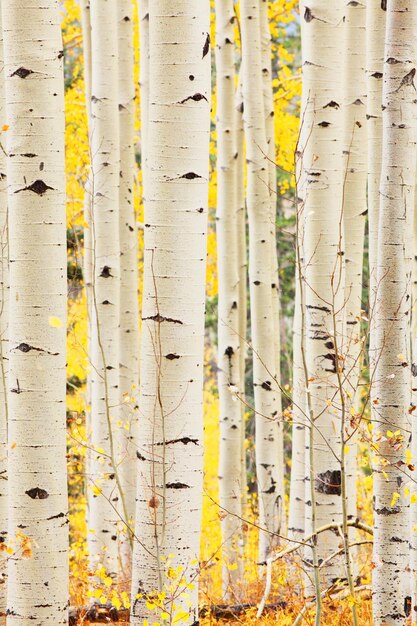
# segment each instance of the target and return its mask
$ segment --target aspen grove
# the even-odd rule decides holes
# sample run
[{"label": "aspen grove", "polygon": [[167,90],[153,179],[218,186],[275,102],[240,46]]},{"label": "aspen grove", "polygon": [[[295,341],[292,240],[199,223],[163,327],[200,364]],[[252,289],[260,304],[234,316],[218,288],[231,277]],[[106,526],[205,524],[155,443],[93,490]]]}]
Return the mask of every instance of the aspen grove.
[{"label": "aspen grove", "polygon": [[0,0],[0,626],[44,626],[123,623],[135,626],[212,626],[224,624],[299,626],[417,626],[417,0],[21,0]]}]

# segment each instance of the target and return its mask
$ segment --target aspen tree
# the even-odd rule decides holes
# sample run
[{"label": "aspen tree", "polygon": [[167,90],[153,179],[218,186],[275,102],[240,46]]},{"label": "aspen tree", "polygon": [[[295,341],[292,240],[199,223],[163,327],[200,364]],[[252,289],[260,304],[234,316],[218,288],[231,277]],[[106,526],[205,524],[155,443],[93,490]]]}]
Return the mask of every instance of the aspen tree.
[{"label": "aspen tree", "polygon": [[292,418],[292,447],[290,489],[290,499],[288,525],[288,530],[290,537],[299,538],[304,535],[305,513],[305,479],[306,475],[305,448],[306,431],[305,427],[306,413],[306,401],[305,392],[306,384],[302,353],[303,330],[302,325],[302,301],[300,292],[301,288],[299,270],[297,266],[295,278],[296,283],[295,288],[296,293],[294,311],[293,334],[293,395]]},{"label": "aspen tree", "polygon": [[242,575],[237,543],[242,514],[241,492],[242,462],[242,413],[238,395],[241,388],[240,378],[241,372],[240,349],[240,280],[238,231],[236,149],[236,136],[234,99],[235,95],[234,34],[234,1],[217,0],[216,5],[216,49],[217,103],[217,203],[216,224],[219,292],[218,297],[218,375],[220,410],[220,457],[219,476],[220,502],[222,510],[223,582],[224,592],[229,593],[229,586],[234,586]]},{"label": "aspen tree", "polygon": [[[270,198],[270,226],[271,282],[273,315],[274,323],[275,373],[276,403],[278,413],[278,437],[277,441],[278,481],[276,488],[278,494],[284,494],[284,451],[281,390],[280,383],[280,374],[281,344],[279,283],[277,251],[276,220],[277,192],[277,183],[275,137],[275,118],[272,79],[272,50],[269,20],[269,0],[260,0],[260,23],[262,64],[263,94],[269,177],[268,187]],[[285,525],[285,509],[283,505],[279,508],[281,518],[279,523],[282,530]]]},{"label": "aspen tree", "polygon": [[92,207],[91,232],[92,260],[92,285],[91,388],[92,397],[91,410],[91,448],[89,462],[90,477],[89,486],[88,515],[90,527],[88,537],[91,567],[102,562],[110,575],[115,575],[118,568],[118,528],[120,504],[124,509],[117,463],[116,432],[120,400],[119,389],[120,265],[119,232],[119,166],[118,57],[118,40],[113,29],[118,22],[117,4],[109,0],[91,0],[91,39],[92,53],[91,108],[92,125],[91,132],[91,185]]},{"label": "aspen tree", "polygon": [[[370,282],[369,293],[370,325],[372,330],[375,314],[375,300],[377,288],[377,273],[376,268],[378,233],[378,221],[380,198],[379,191],[380,185],[382,158],[382,96],[386,8],[380,0],[368,0],[366,6],[366,61],[367,95],[367,117],[368,159],[368,181],[367,185],[369,237],[369,272]],[[371,331],[369,353],[372,377],[375,365],[375,356],[373,346],[375,333]]]},{"label": "aspen tree", "polygon": [[150,70],[149,63],[149,20],[150,16],[149,9],[149,0],[140,0],[138,5],[139,13],[140,51],[140,102],[141,130],[140,134],[141,142],[142,190],[143,199],[144,205],[146,202],[147,147],[148,123],[149,99],[149,74]]},{"label": "aspen tree", "polygon": [[[309,451],[308,460],[313,454],[313,464],[308,464],[306,487],[306,532],[310,534],[313,528],[331,522],[342,523],[340,454],[341,450],[341,419],[339,385],[340,365],[338,355],[341,341],[344,335],[342,322],[344,297],[342,210],[342,147],[343,141],[342,74],[340,67],[343,45],[343,2],[339,0],[329,3],[324,0],[312,0],[305,3],[303,14],[303,74],[304,108],[301,115],[305,129],[302,149],[301,195],[304,199],[304,237],[305,345],[313,423],[308,424],[306,444]],[[321,533],[317,540],[316,550],[319,559],[325,559],[338,550],[340,539],[333,533]],[[326,585],[345,574],[338,559],[332,559],[320,571]],[[311,559],[311,551],[307,550],[306,559]]]},{"label": "aspen tree", "polygon": [[[153,0],[150,4],[150,84],[147,168],[148,190],[145,205],[145,253],[141,366],[136,524],[135,533],[140,539],[135,545],[133,564],[132,605],[131,624],[138,626],[156,614],[147,607],[146,597],[156,592],[166,593],[166,611],[172,613],[170,593],[172,572],[180,568],[185,587],[196,578],[199,552],[202,481],[202,413],[205,283],[210,111],[210,38],[209,3],[180,0],[173,6],[171,0]],[[186,588],[189,598],[176,597],[175,603],[184,614],[181,623],[192,624],[198,620],[197,584],[193,589]]]},{"label": "aspen tree", "polygon": [[275,332],[271,286],[271,222],[268,153],[265,126],[265,116],[263,100],[262,57],[260,30],[260,13],[258,0],[241,0],[242,76],[247,164],[247,201],[249,224],[249,270],[253,364],[256,423],[256,463],[260,524],[270,532],[260,532],[260,562],[266,562],[273,540],[270,533],[279,532],[281,516],[282,495],[279,491],[281,469],[279,455],[279,405],[276,378],[275,344],[271,340]]},{"label": "aspen tree", "polygon": [[378,449],[379,461],[374,467],[374,539],[372,580],[373,590],[373,622],[375,626],[404,624],[409,606],[409,512],[408,499],[404,494],[406,477],[402,468],[407,444],[407,414],[410,403],[410,344],[411,260],[410,231],[412,233],[416,175],[416,134],[417,102],[415,96],[417,5],[409,0],[389,0],[387,5],[383,81],[382,120],[383,129],[379,224],[377,258],[377,285],[375,319],[375,349],[377,357],[375,388],[377,405],[375,428],[384,435]]},{"label": "aspen tree", "polygon": [[245,176],[245,137],[243,119],[243,97],[240,76],[235,96],[235,134],[236,146],[235,150],[236,166],[236,174],[235,178],[237,215],[237,232],[239,275],[239,334],[240,344],[239,348],[240,366],[240,389],[239,394],[241,410],[241,436],[242,440],[241,455],[241,488],[242,512],[245,512],[247,505],[247,482],[246,459],[246,397],[245,390],[247,347],[247,322],[248,308],[247,301],[248,297],[247,290],[247,244],[246,221]]},{"label": "aspen tree", "polygon": [[[7,625],[68,624],[68,552],[65,395],[66,391],[66,239],[65,200],[63,59],[59,2],[54,0],[43,5],[36,0],[29,0],[23,4],[15,0],[3,0],[2,5],[6,81],[7,141],[7,173],[9,220],[10,287],[9,352],[8,488],[13,497],[8,501],[9,539],[14,541],[15,553],[9,557],[8,578]],[[36,46],[32,40],[36,32]]]},{"label": "aspen tree", "polygon": [[131,0],[119,0],[119,106],[120,152],[119,222],[120,244],[120,400],[122,407],[122,427],[118,429],[121,483],[124,494],[128,519],[133,523],[135,511],[137,422],[138,418],[137,407],[137,390],[139,382],[139,316],[138,293],[138,261],[137,230],[133,200],[135,168],[134,141],[134,112],[135,90],[133,76],[133,25]]},{"label": "aspen tree", "polygon": [[[5,81],[2,22],[1,9],[0,11],[0,127],[3,131],[0,137],[1,144],[0,149],[0,291],[0,371],[1,375],[0,386],[0,444],[2,452],[0,458],[0,475],[3,479],[0,484],[0,541],[4,544],[7,540],[7,410],[8,406],[7,397],[7,347],[9,300],[8,267],[9,257],[8,248],[7,173],[7,163],[5,149],[5,134],[7,130],[6,118]],[[5,612],[6,604],[7,561],[4,552],[0,562],[0,611]]]},{"label": "aspen tree", "polygon": [[[343,213],[346,248],[345,259],[345,299],[346,333],[341,349],[345,356],[345,370],[347,382],[347,392],[343,391],[345,395],[345,409],[344,413],[345,427],[345,444],[342,448],[344,477],[342,477],[345,493],[341,495],[345,500],[346,508],[344,513],[350,518],[356,518],[357,512],[356,502],[357,462],[357,424],[352,418],[351,413],[357,413],[360,409],[359,380],[363,349],[361,333],[362,285],[365,227],[367,208],[367,148],[366,117],[366,39],[365,35],[366,11],[364,2],[351,3],[347,1],[345,11],[346,44],[344,62],[344,96],[345,100],[344,123],[344,151],[345,161],[344,170]],[[355,558],[352,563],[358,570],[358,562]],[[352,542],[355,533],[351,530]]]}]

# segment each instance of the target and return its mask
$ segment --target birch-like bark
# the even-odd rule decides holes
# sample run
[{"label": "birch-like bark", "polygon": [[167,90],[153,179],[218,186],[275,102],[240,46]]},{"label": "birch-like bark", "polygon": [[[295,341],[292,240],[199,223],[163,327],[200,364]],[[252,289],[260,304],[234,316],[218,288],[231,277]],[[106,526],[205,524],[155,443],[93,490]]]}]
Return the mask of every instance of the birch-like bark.
[{"label": "birch-like bark", "polygon": [[239,399],[241,367],[240,354],[241,345],[240,334],[240,276],[238,235],[236,135],[234,98],[235,94],[234,0],[216,0],[216,46],[215,50],[217,86],[217,206],[216,221],[218,272],[218,375],[220,418],[220,448],[219,479],[220,501],[222,510],[223,589],[228,596],[242,575],[242,563],[239,536],[242,514],[241,492],[242,462],[242,413]]},{"label": "birch-like bark", "polygon": [[[352,3],[347,1],[345,11],[346,43],[344,61],[344,95],[345,99],[344,126],[344,153],[345,159],[344,172],[343,213],[346,248],[345,298],[346,336],[343,340],[342,350],[345,354],[345,370],[347,384],[344,437],[343,457],[345,474],[346,500],[345,514],[351,519],[355,519],[357,515],[356,495],[357,471],[357,429],[359,425],[352,417],[351,413],[359,413],[361,404],[359,381],[363,352],[363,346],[361,334],[362,287],[365,226],[367,207],[367,143],[366,120],[366,75],[365,71],[366,55],[366,8],[363,2]],[[352,560],[353,567],[358,571],[359,564],[357,558]],[[352,542],[354,541],[354,531],[350,531]]]},{"label": "birch-like bark", "polygon": [[282,499],[280,503],[280,517],[279,524],[282,532],[286,525],[285,508],[283,499],[284,489],[284,437],[282,415],[282,402],[280,370],[281,352],[281,342],[279,280],[277,249],[276,222],[277,190],[276,156],[275,135],[275,117],[272,78],[272,51],[269,14],[269,0],[260,0],[260,23],[264,109],[269,177],[269,182],[268,186],[270,198],[270,238],[272,303],[274,326],[275,372],[276,402],[278,414],[278,435],[276,447],[277,456],[278,482],[276,489]]},{"label": "birch-like bark", "polygon": [[302,324],[302,301],[300,291],[300,271],[297,263],[295,279],[295,300],[293,330],[293,383],[292,430],[292,452],[291,463],[290,496],[288,527],[289,536],[296,539],[302,538],[304,534],[305,520],[305,479],[306,475],[305,446],[306,431],[305,427],[307,406],[305,390],[306,386],[305,373],[303,365],[302,350],[303,333]]},{"label": "birch-like bark", "polygon": [[[369,303],[370,335],[369,345],[370,377],[372,378],[375,367],[376,358],[374,344],[375,334],[374,330],[375,302],[377,287],[377,273],[376,269],[380,196],[379,192],[381,175],[382,155],[382,96],[384,53],[386,14],[386,6],[379,0],[368,0],[366,6],[366,66],[367,88],[367,117],[368,157],[368,201],[369,291]],[[370,396],[374,396],[372,387]]]},{"label": "birch-like bark", "polygon": [[[134,139],[134,113],[135,91],[133,71],[133,25],[131,0],[119,0],[119,94],[120,163],[119,214],[120,252],[120,383],[121,425],[118,429],[120,479],[125,500],[129,526],[133,529],[135,510],[136,486],[136,454],[138,415],[139,353],[138,258],[137,229],[133,198],[135,170]],[[128,555],[130,552],[130,542],[129,529],[125,528],[120,540],[126,545]]]},{"label": "birch-like bark", "polygon": [[244,515],[247,507],[247,482],[246,459],[246,394],[245,390],[247,347],[247,320],[248,310],[247,275],[248,271],[247,254],[246,209],[245,186],[245,138],[243,118],[243,97],[240,76],[235,98],[235,106],[236,174],[235,178],[236,190],[237,222],[238,259],[239,267],[239,331],[240,345],[239,349],[240,363],[240,389],[239,394],[241,410],[241,488],[242,510]]},{"label": "birch-like bark", "polygon": [[149,0],[140,0],[138,5],[139,17],[140,51],[140,104],[141,126],[140,138],[141,140],[141,159],[142,181],[142,193],[144,205],[146,201],[147,190],[146,186],[147,166],[147,142],[148,130],[149,108],[149,85],[150,75],[149,56],[150,52],[149,47],[149,23],[150,19],[149,4]]},{"label": "birch-like bark", "polygon": [[382,121],[383,129],[379,225],[377,259],[377,283],[375,327],[375,346],[377,358],[375,387],[377,406],[375,429],[385,437],[379,444],[379,463],[374,464],[374,539],[372,580],[373,590],[373,623],[377,626],[391,626],[404,624],[409,603],[409,511],[408,498],[404,496],[405,475],[402,467],[408,442],[407,433],[411,383],[409,338],[410,334],[411,270],[411,236],[413,220],[416,173],[416,140],[417,108],[415,79],[417,59],[415,37],[417,25],[417,4],[408,0],[388,0],[383,79]]},{"label": "birch-like bark", "polygon": [[[9,218],[10,285],[9,354],[8,489],[13,496],[9,501],[9,540],[13,541],[15,552],[9,557],[8,578],[7,625],[68,624],[68,549],[66,455],[66,418],[65,405],[66,383],[66,249],[63,68],[59,2],[54,0],[42,6],[37,0],[4,0],[2,4],[6,84],[7,138],[7,174]],[[31,558],[25,558],[22,541],[32,550]]]},{"label": "birch-like bark", "polygon": [[118,540],[119,511],[123,501],[123,495],[120,490],[120,477],[117,465],[116,429],[119,416],[119,361],[120,276],[119,221],[119,144],[118,79],[118,39],[114,29],[118,21],[117,4],[108,0],[91,0],[91,44],[92,48],[91,109],[92,122],[91,135],[91,154],[92,164],[91,183],[92,205],[91,240],[92,252],[92,328],[90,360],[92,364],[91,383],[92,400],[91,407],[91,438],[88,511],[89,525],[88,541],[91,568],[101,562],[110,575],[116,575],[118,568]]},{"label": "birch-like bark", "polygon": [[[344,336],[342,319],[343,315],[344,291],[342,210],[342,155],[343,143],[342,74],[340,67],[343,45],[343,2],[338,0],[330,4],[325,0],[313,0],[305,3],[303,14],[303,77],[304,107],[301,116],[304,127],[305,145],[299,146],[302,151],[301,195],[304,199],[305,318],[305,346],[313,422],[307,430],[306,445],[309,449],[312,441],[314,458],[313,465],[308,464],[306,482],[306,532],[311,534],[314,523],[318,527],[330,522],[340,524],[342,520],[342,491],[340,459],[341,449],[341,399],[338,391],[341,367],[338,355],[341,349],[339,344]],[[340,538],[333,533],[322,533],[317,540],[317,557],[324,560],[339,549]],[[336,579],[346,576],[340,559],[333,559],[321,568],[321,578],[326,586]],[[312,486],[315,494],[315,511],[312,505]],[[307,550],[306,558],[311,560],[311,551]]]},{"label": "birch-like bark", "polygon": [[[8,361],[7,357],[8,345],[9,282],[8,217],[7,182],[6,135],[7,130],[4,130],[0,136],[0,275],[0,403],[0,475],[3,479],[0,484],[0,542],[4,544],[7,540],[7,435],[8,408],[7,393]],[[0,11],[0,129],[7,129],[4,57],[2,22],[2,16]],[[5,612],[6,604],[7,562],[5,553],[3,551],[0,561],[0,611]]]},{"label": "birch-like bark", "polygon": [[260,526],[270,531],[260,533],[259,552],[259,561],[265,563],[274,541],[272,533],[280,531],[282,499],[283,494],[279,492],[281,469],[279,455],[279,398],[276,377],[275,343],[271,340],[275,333],[271,284],[272,269],[271,236],[271,216],[270,203],[268,149],[266,138],[262,70],[262,50],[260,32],[260,13],[259,0],[241,0],[242,76],[247,164],[247,200],[249,223],[249,270],[254,389],[256,421],[256,463]]},{"label": "birch-like bark", "polygon": [[[198,566],[201,516],[203,409],[203,365],[205,286],[210,110],[210,29],[208,0],[197,4],[191,0],[179,0],[173,9],[171,0],[153,0],[150,4],[150,77],[148,161],[148,191],[145,206],[145,253],[141,368],[136,525],[136,536],[140,538],[134,549],[131,624],[141,626],[145,618],[153,621],[156,613],[147,607],[146,598],[154,592],[166,593],[164,604],[167,612],[172,616],[172,581],[166,568],[182,568],[183,583],[178,581],[179,587],[189,594],[188,598],[176,597],[175,604],[188,614],[180,622],[193,625],[198,619],[197,585],[195,579]],[[192,590],[185,587],[191,580],[195,585]]]}]

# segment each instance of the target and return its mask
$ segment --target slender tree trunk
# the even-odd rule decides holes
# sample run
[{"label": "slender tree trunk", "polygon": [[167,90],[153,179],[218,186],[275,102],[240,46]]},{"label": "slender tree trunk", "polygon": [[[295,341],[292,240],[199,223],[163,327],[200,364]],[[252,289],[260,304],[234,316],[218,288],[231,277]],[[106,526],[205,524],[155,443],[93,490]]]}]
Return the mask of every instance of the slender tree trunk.
[{"label": "slender tree trunk", "polygon": [[[119,148],[118,75],[118,41],[114,29],[118,22],[117,3],[91,0],[92,83],[91,108],[92,117],[91,144],[92,172],[91,176],[92,216],[91,233],[93,286],[91,354],[92,372],[91,447],[89,463],[89,532],[88,537],[91,566],[93,570],[98,563],[102,563],[110,575],[116,575],[118,568],[118,543],[119,509],[124,509],[120,483],[121,479],[117,461],[116,435],[120,398],[119,392],[120,260],[119,237],[119,173],[120,169]],[[123,510],[124,520],[128,517]]]},{"label": "slender tree trunk", "polygon": [[142,178],[143,200],[145,205],[146,199],[147,150],[148,121],[149,113],[149,81],[150,77],[149,56],[149,22],[150,18],[149,5],[149,0],[140,0],[138,5],[139,13],[140,45],[140,92],[141,136],[141,160]]},{"label": "slender tree trunk", "polygon": [[8,129],[8,190],[10,257],[10,300],[11,304],[9,361],[8,488],[13,497],[9,502],[9,536],[16,550],[9,558],[8,579],[7,625],[68,624],[68,552],[65,395],[66,389],[66,250],[63,69],[59,3],[55,0],[43,5],[36,0],[28,0],[24,4],[15,0],[6,0],[2,3],[6,82],[6,104]]},{"label": "slender tree trunk", "polygon": [[[376,267],[378,239],[378,231],[380,196],[379,192],[381,176],[382,154],[382,96],[384,53],[386,10],[380,0],[368,0],[366,7],[366,56],[367,96],[367,126],[368,148],[368,217],[369,275],[370,279],[369,292],[370,344],[369,350],[370,374],[371,378],[375,368],[374,330],[375,302],[377,288],[377,272]],[[371,393],[373,398],[373,391],[371,387]]]},{"label": "slender tree trunk", "polygon": [[[155,592],[166,593],[164,607],[169,616],[174,614],[173,602],[186,613],[180,623],[191,624],[198,620],[196,573],[198,565],[201,515],[203,413],[202,409],[206,247],[210,105],[210,69],[209,2],[178,1],[174,9],[170,0],[153,0],[150,4],[150,87],[149,110],[148,192],[145,207],[145,252],[141,378],[136,525],[136,536],[141,539],[135,545],[133,568],[132,623],[137,626],[146,618],[155,618],[155,612],[147,608],[146,597]],[[190,596],[172,598],[172,586],[176,581]],[[172,580],[169,568],[181,568],[185,582]],[[191,581],[196,585],[192,590],[185,587]]]},{"label": "slender tree trunk", "polygon": [[[347,382],[346,404],[350,414],[345,415],[344,439],[344,461],[346,494],[347,498],[345,514],[352,520],[357,516],[356,491],[357,473],[357,431],[359,424],[356,418],[351,414],[359,414],[361,403],[359,381],[364,346],[362,342],[361,330],[362,284],[365,226],[367,210],[367,146],[366,117],[366,76],[365,72],[366,52],[366,11],[365,4],[361,2],[353,4],[348,0],[345,11],[346,44],[344,62],[345,69],[344,86],[345,107],[344,128],[344,152],[345,160],[344,171],[343,212],[346,249],[345,260],[346,266],[345,287],[346,338],[341,348],[345,355],[345,371]],[[352,565],[358,573],[359,563],[357,558],[352,558]],[[354,542],[355,532],[350,530],[351,542]]]},{"label": "slender tree trunk", "polygon": [[236,148],[236,121],[234,101],[235,94],[234,33],[234,1],[216,0],[216,65],[217,87],[217,208],[216,221],[219,293],[218,291],[218,375],[220,410],[220,460],[219,475],[220,503],[222,508],[223,584],[224,592],[228,595],[242,575],[239,535],[242,515],[241,493],[242,463],[242,413],[239,399],[241,367],[240,354],[241,345],[240,334],[240,277],[238,232]]},{"label": "slender tree trunk", "polygon": [[280,530],[282,495],[279,491],[281,468],[279,456],[279,396],[276,381],[276,366],[274,336],[275,330],[271,286],[271,220],[269,182],[268,148],[266,139],[262,73],[262,56],[260,32],[260,13],[258,0],[241,0],[242,77],[247,158],[247,199],[249,222],[249,268],[254,388],[256,420],[256,460],[260,526],[270,532],[260,532],[260,562],[265,562],[274,541],[272,533]]},{"label": "slender tree trunk", "polygon": [[416,154],[415,150],[417,109],[415,93],[417,5],[409,0],[389,0],[387,4],[387,21],[384,62],[382,113],[383,133],[377,266],[376,317],[375,321],[377,366],[376,379],[377,420],[374,428],[385,437],[379,444],[379,463],[374,466],[374,543],[373,566],[373,618],[375,626],[404,624],[409,600],[408,596],[409,574],[409,511],[408,498],[404,496],[405,475],[402,466],[408,441],[406,430],[408,425],[407,414],[410,404],[410,360],[409,339],[410,333],[411,269],[410,231],[412,233],[416,174]]},{"label": "slender tree trunk", "polygon": [[[330,4],[325,0],[313,0],[304,6],[303,19],[303,72],[304,108],[302,115],[305,143],[300,147],[303,152],[301,180],[302,184],[301,195],[304,199],[305,319],[305,344],[313,422],[307,430],[307,448],[312,442],[313,464],[308,465],[306,488],[306,532],[310,533],[315,523],[318,527],[329,522],[342,523],[341,441],[342,399],[339,392],[339,378],[342,368],[339,358],[343,336],[344,275],[343,258],[342,198],[342,152],[343,138],[342,115],[342,74],[340,64],[343,47],[343,2],[339,0]],[[322,533],[316,542],[318,559],[325,559],[338,550],[340,539],[333,533]],[[321,570],[321,576],[326,587],[335,579],[346,576],[340,559],[332,559]],[[312,486],[316,495],[313,507]],[[307,550],[307,559],[311,559],[311,552]]]},{"label": "slender tree trunk", "polygon": [[[1,144],[0,149],[0,287],[1,291],[0,296],[1,300],[0,309],[0,369],[1,376],[0,383],[0,446],[3,451],[0,458],[0,476],[5,479],[1,481],[0,498],[0,542],[4,544],[7,540],[7,435],[8,407],[7,395],[8,361],[7,357],[8,347],[9,286],[9,259],[7,181],[6,136],[7,129],[3,131],[0,137]],[[0,129],[7,128],[4,57],[2,21],[1,9],[0,11]],[[0,563],[0,611],[5,612],[6,606],[7,562],[4,551]]]},{"label": "slender tree trunk", "polygon": [[247,317],[248,313],[247,274],[248,270],[247,261],[246,205],[245,192],[245,137],[243,119],[243,97],[240,76],[235,98],[235,106],[236,174],[235,178],[236,190],[237,222],[237,231],[239,274],[239,331],[240,345],[239,349],[240,365],[240,390],[239,394],[240,400],[242,426],[241,431],[241,486],[242,512],[246,512],[247,504],[247,482],[246,459],[246,395],[245,388],[247,348]]},{"label": "slender tree trunk", "polygon": [[278,426],[277,453],[278,483],[275,489],[281,498],[280,507],[280,518],[279,523],[282,531],[286,524],[285,515],[285,509],[283,497],[284,491],[284,439],[282,415],[282,402],[280,370],[281,352],[281,343],[279,281],[277,250],[276,221],[277,193],[276,153],[275,144],[275,118],[272,79],[272,54],[269,12],[269,0],[260,0],[260,24],[262,63],[263,93],[265,122],[269,176],[269,182],[268,186],[270,198],[271,278],[272,302],[274,325],[275,371],[276,402]]},{"label": "slender tree trunk", "polygon": [[[119,115],[120,137],[120,187],[119,192],[120,272],[121,276],[120,287],[120,378],[121,426],[118,430],[119,440],[119,463],[122,487],[125,499],[129,526],[133,529],[135,510],[136,484],[136,455],[138,411],[139,359],[139,315],[138,292],[138,250],[136,221],[133,198],[135,167],[134,144],[134,110],[135,92],[133,70],[134,72],[132,4],[131,0],[119,0]],[[131,535],[125,530],[122,536],[129,556]]]},{"label": "slender tree trunk", "polygon": [[305,427],[307,402],[305,391],[306,387],[305,374],[303,366],[302,349],[303,334],[300,290],[301,288],[299,270],[297,266],[295,278],[295,300],[293,334],[293,377],[292,440],[291,474],[290,483],[290,498],[288,528],[289,536],[299,540],[304,535],[305,517],[305,479],[306,475],[305,446],[306,431]]}]

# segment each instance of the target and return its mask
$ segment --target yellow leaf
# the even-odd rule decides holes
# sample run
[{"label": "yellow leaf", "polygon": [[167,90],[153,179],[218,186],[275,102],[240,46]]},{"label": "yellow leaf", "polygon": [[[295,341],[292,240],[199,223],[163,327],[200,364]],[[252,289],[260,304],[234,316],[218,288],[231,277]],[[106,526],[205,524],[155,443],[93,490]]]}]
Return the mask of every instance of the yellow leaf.
[{"label": "yellow leaf", "polygon": [[400,497],[400,494],[398,492],[394,492],[393,495],[391,502],[391,507],[395,506],[395,505],[397,501]]},{"label": "yellow leaf", "polygon": [[183,620],[185,621],[185,620],[189,619],[190,615],[189,612],[183,611],[181,611],[174,615],[173,622],[175,624],[177,624]]},{"label": "yellow leaf", "polygon": [[62,320],[58,317],[54,316],[50,316],[49,319],[49,325],[54,328],[61,328],[63,324],[62,325]]},{"label": "yellow leaf", "polygon": [[170,618],[169,613],[168,613],[165,611],[164,610],[161,614],[161,618],[165,620]]},{"label": "yellow leaf", "polygon": [[108,576],[103,579],[104,584],[106,587],[110,587],[111,586],[113,582],[111,577]]},{"label": "yellow leaf", "polygon": [[112,605],[118,610],[121,608],[122,604],[119,598],[115,597],[114,596],[111,600]]},{"label": "yellow leaf", "polygon": [[5,124],[2,127],[2,131],[5,132],[9,129],[9,125]]}]

